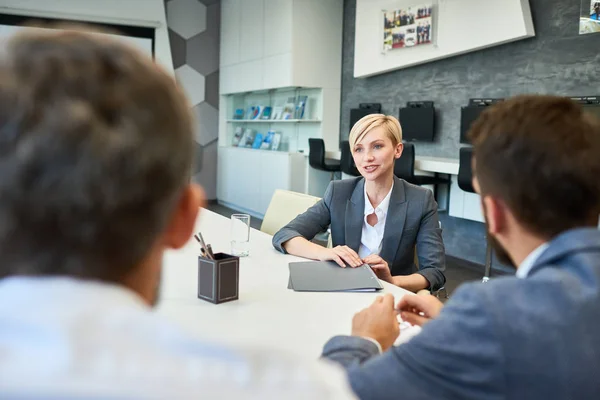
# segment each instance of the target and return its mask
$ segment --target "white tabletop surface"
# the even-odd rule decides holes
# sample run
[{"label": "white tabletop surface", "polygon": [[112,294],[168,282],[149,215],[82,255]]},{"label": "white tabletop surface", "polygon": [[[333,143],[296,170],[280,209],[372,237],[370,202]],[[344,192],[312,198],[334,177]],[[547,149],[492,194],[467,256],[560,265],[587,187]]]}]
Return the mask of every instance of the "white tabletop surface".
[{"label": "white tabletop surface", "polygon": [[[271,236],[251,228],[250,239],[251,244],[250,257],[240,258],[240,277],[239,300],[216,305],[197,298],[197,257],[200,246],[192,239],[183,249],[165,253],[161,291],[161,299],[157,307],[157,312],[180,325],[198,337],[230,345],[247,345],[283,349],[311,359],[318,357],[325,342],[333,335],[350,333],[352,317],[356,312],[369,305],[381,293],[392,293],[398,301],[408,291],[384,282],[384,290],[376,293],[329,293],[297,292],[287,289],[289,274],[288,263],[304,259],[276,252],[271,243]],[[206,242],[211,243],[214,252],[229,252],[230,219],[202,208],[196,226],[196,231],[201,231]],[[413,331],[404,335],[407,339]]]}]

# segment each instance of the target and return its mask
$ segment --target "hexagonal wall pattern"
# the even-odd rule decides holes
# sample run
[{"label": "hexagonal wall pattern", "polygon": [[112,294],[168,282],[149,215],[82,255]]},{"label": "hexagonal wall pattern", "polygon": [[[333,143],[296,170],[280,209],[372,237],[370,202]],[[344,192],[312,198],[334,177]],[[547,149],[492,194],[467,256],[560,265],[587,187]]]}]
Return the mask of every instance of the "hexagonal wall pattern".
[{"label": "hexagonal wall pattern", "polygon": [[174,31],[168,28],[169,39],[173,64],[173,68],[176,69],[185,64],[186,62],[186,40]]},{"label": "hexagonal wall pattern", "polygon": [[202,102],[193,108],[197,123],[196,134],[196,140],[200,145],[204,146],[218,139],[218,110],[206,102]]},{"label": "hexagonal wall pattern", "polygon": [[[216,4],[216,6],[212,6],[211,4],[207,4],[207,15],[206,30],[202,33],[205,33],[214,37],[218,38],[220,34],[220,4]],[[218,39],[216,43],[219,43]]]},{"label": "hexagonal wall pattern", "polygon": [[166,0],[165,4],[173,62],[177,79],[189,98],[196,118],[196,165],[194,173],[194,180],[203,186],[208,199],[216,199],[217,153],[218,145],[219,72],[220,12],[219,0]]},{"label": "hexagonal wall pattern", "polygon": [[171,0],[166,4],[167,8],[167,24],[169,28],[176,32],[185,39],[188,39],[202,32],[206,29],[206,6],[197,0]]},{"label": "hexagonal wall pattern", "polygon": [[203,186],[207,199],[216,199],[217,170],[217,158],[218,144],[216,141],[206,146],[197,145],[195,171],[192,179]]},{"label": "hexagonal wall pattern", "polygon": [[176,69],[175,74],[178,81],[186,93],[192,105],[196,105],[204,101],[205,91],[205,77],[186,64]]},{"label": "hexagonal wall pattern", "polygon": [[219,109],[219,71],[216,71],[205,77],[205,101],[207,102],[217,109]]},{"label": "hexagonal wall pattern", "polygon": [[205,76],[218,70],[219,66],[219,44],[206,31],[195,36],[187,41],[186,51],[187,57],[187,63],[193,68]]}]

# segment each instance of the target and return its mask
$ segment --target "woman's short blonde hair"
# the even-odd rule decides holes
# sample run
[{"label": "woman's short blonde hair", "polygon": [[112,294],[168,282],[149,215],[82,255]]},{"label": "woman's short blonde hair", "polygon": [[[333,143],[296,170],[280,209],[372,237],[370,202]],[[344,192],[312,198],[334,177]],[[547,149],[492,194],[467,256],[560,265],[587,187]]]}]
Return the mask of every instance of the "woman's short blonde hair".
[{"label": "woman's short blonde hair", "polygon": [[399,121],[394,116],[381,114],[370,114],[358,120],[352,128],[349,137],[349,144],[352,152],[356,144],[362,140],[367,133],[376,128],[381,127],[392,142],[393,146],[396,146],[397,144],[402,142],[402,130]]}]

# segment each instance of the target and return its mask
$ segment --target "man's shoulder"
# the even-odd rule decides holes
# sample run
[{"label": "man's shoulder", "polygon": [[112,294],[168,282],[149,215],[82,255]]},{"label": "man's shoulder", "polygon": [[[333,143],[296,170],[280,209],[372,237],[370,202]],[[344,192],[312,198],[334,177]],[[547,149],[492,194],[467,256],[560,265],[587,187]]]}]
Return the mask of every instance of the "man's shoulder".
[{"label": "man's shoulder", "polygon": [[[589,312],[592,308],[596,313],[600,313],[600,290],[598,283],[600,276],[596,262],[595,266],[580,265],[575,267],[570,264],[564,265],[555,264],[540,266],[535,273],[523,279],[513,276],[506,276],[494,278],[484,284],[479,282],[463,284],[455,292],[448,306],[452,308],[457,307],[462,307],[467,303],[478,306],[473,308],[473,312],[483,312],[498,323],[526,327],[534,329],[536,325],[534,321],[546,321],[550,315],[565,314],[565,321],[569,319],[569,315]],[[593,275],[598,279],[588,279]]]},{"label": "man's shoulder", "polygon": [[[99,317],[71,318],[71,324],[78,327],[85,318],[86,334],[75,340],[70,327],[56,328],[52,338],[40,347],[32,346],[44,362],[34,366],[22,363],[23,354],[12,351],[12,365],[0,363],[0,371],[7,381],[0,383],[0,392],[14,394],[16,398],[29,390],[24,382],[33,380],[46,395],[61,393],[61,398],[69,398],[68,393],[79,393],[78,398],[107,398],[130,396],[145,398],[150,394],[159,398],[197,398],[199,392],[208,398],[287,398],[288,391],[294,394],[290,398],[344,399],[353,398],[345,376],[338,368],[316,360],[310,362],[282,351],[258,347],[234,347],[197,339],[154,313],[141,311],[127,312],[105,310]],[[77,371],[76,378],[71,371]]]}]

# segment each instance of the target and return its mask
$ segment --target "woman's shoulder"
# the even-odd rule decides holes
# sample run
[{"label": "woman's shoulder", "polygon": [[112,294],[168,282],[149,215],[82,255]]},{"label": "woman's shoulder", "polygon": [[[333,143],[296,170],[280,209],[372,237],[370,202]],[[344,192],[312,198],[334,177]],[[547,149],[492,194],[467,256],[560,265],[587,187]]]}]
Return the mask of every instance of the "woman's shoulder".
[{"label": "woman's shoulder", "polygon": [[331,181],[329,189],[333,191],[332,195],[336,198],[350,198],[355,190],[359,185],[364,184],[364,177],[355,177],[351,178]]},{"label": "woman's shoulder", "polygon": [[396,177],[395,184],[401,184],[403,188],[406,199],[410,201],[427,199],[426,198],[433,195],[430,189],[425,188],[408,182],[403,179]]}]

